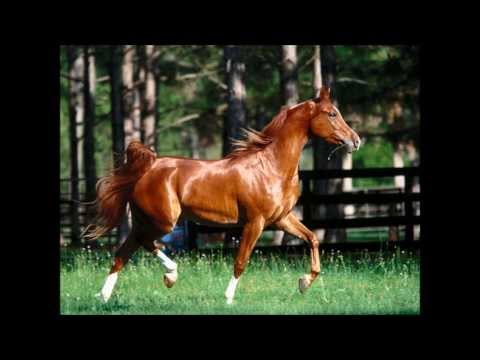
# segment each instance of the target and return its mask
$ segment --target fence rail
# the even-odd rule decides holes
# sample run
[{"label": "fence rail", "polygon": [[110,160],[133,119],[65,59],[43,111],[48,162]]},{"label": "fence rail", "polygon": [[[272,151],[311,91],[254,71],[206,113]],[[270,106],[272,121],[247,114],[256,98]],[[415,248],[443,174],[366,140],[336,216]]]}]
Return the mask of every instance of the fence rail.
[{"label": "fence rail", "polygon": [[[296,206],[301,208],[302,221],[308,228],[315,229],[348,228],[405,226],[405,233],[404,246],[414,246],[414,225],[420,224],[422,215],[415,215],[414,203],[421,204],[421,193],[413,191],[414,178],[420,176],[420,169],[416,167],[407,167],[405,168],[377,168],[342,170],[305,170],[299,172],[302,191]],[[312,191],[314,181],[338,178],[342,179],[349,178],[374,178],[393,177],[395,176],[405,176],[405,188],[402,192],[388,193],[390,191],[399,189],[378,189],[371,193],[365,190],[361,190],[353,192],[346,192],[331,194],[319,194]],[[313,210],[317,207],[325,205],[346,204],[399,204],[403,204],[404,211],[403,215],[392,214],[384,216],[325,219],[316,219],[312,217]],[[61,227],[71,227],[71,210],[75,203],[71,200],[69,192],[65,191],[60,194]],[[204,234],[226,232],[225,228],[219,227],[203,226],[189,223],[190,237],[189,242],[190,248],[197,248],[196,238],[198,234]],[[83,209],[78,213],[80,219],[85,219],[85,213]],[[69,182],[69,179],[61,179],[60,182]],[[84,179],[78,179],[79,183]],[[271,227],[265,230],[273,230]]]},{"label": "fence rail", "polygon": [[[343,170],[338,169],[326,170],[305,170],[299,172],[299,177],[302,184],[302,192],[296,206],[302,208],[302,222],[311,229],[351,228],[405,226],[405,245],[414,246],[414,225],[420,224],[421,216],[414,214],[413,202],[421,202],[421,192],[413,192],[413,179],[420,176],[420,169],[416,167],[409,167],[405,168],[378,168]],[[404,192],[396,193],[367,193],[361,191],[354,193],[317,194],[312,191],[312,182],[322,180],[336,178],[371,178],[388,177],[405,176],[405,187]],[[317,206],[336,204],[366,204],[381,204],[404,203],[405,215],[400,216],[396,215],[355,218],[321,219],[313,219],[312,210]],[[190,233],[196,236],[200,233],[214,233],[225,232],[225,228],[198,225],[194,225]],[[190,238],[190,246],[195,247],[195,241]],[[265,230],[273,230],[271,227]]]}]

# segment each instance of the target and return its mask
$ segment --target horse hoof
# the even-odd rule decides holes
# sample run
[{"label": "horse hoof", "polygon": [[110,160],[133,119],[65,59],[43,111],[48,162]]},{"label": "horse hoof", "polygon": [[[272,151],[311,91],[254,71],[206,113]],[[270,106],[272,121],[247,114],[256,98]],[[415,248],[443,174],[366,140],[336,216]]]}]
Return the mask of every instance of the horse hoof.
[{"label": "horse hoof", "polygon": [[177,280],[178,276],[178,274],[175,270],[175,272],[169,273],[164,274],[164,278],[163,278],[165,286],[168,288],[174,287],[173,286]]},{"label": "horse hoof", "polygon": [[109,299],[109,296],[104,295],[106,294],[100,293],[96,293],[98,294],[95,294],[96,299],[97,298],[104,303],[107,303]]},{"label": "horse hoof", "polygon": [[227,298],[226,300],[226,304],[229,305],[233,304],[233,298]]},{"label": "horse hoof", "polygon": [[299,289],[300,293],[304,294],[309,287],[310,287],[311,283],[310,277],[309,275],[305,275],[299,279]]}]

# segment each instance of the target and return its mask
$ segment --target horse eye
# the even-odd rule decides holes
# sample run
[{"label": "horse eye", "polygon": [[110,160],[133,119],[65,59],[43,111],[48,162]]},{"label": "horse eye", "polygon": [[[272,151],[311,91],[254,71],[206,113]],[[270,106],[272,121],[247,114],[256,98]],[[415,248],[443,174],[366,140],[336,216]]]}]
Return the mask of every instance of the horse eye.
[{"label": "horse eye", "polygon": [[331,117],[336,117],[337,113],[336,115],[336,112],[331,112],[327,114]]}]

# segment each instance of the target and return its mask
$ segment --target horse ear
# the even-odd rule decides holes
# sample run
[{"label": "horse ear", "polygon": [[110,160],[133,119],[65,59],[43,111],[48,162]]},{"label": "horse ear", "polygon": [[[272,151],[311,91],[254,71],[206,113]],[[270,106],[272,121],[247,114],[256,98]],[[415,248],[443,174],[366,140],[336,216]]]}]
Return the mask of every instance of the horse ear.
[{"label": "horse ear", "polygon": [[320,99],[322,100],[324,99],[329,100],[330,98],[330,88],[328,87],[323,86],[320,90]]}]

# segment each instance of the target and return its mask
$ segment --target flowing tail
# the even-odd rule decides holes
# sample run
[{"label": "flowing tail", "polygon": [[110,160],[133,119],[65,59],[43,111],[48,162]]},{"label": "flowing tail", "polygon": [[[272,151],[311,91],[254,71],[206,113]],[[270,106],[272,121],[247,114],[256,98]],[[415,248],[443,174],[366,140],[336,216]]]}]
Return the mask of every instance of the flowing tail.
[{"label": "flowing tail", "polygon": [[128,146],[126,152],[126,163],[113,170],[111,174],[104,177],[97,182],[97,198],[95,202],[97,206],[97,215],[93,224],[89,225],[82,234],[87,240],[93,240],[97,239],[115,227],[119,225],[126,211],[126,206],[134,186],[141,176],[147,172],[153,164],[156,158],[156,153],[138,141],[132,141]]}]

